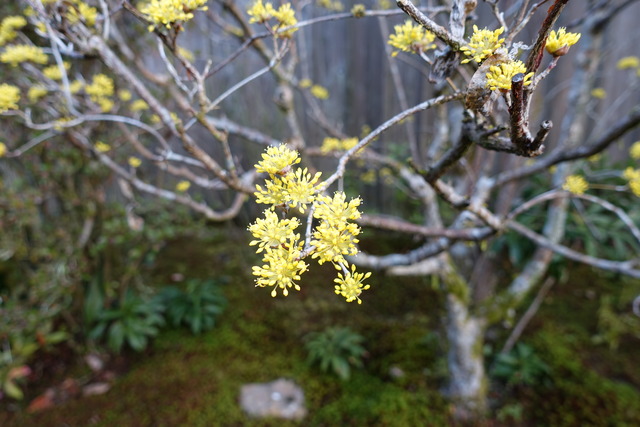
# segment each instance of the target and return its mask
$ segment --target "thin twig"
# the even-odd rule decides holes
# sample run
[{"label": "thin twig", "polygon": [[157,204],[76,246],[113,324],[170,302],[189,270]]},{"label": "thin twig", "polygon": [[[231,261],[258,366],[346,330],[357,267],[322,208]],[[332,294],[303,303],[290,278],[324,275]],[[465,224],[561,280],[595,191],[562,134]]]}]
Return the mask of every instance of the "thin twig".
[{"label": "thin twig", "polygon": [[548,292],[556,281],[550,277],[545,280],[545,281],[532,302],[513,329],[500,352],[502,354],[509,353],[521,335],[527,325],[536,313]]}]

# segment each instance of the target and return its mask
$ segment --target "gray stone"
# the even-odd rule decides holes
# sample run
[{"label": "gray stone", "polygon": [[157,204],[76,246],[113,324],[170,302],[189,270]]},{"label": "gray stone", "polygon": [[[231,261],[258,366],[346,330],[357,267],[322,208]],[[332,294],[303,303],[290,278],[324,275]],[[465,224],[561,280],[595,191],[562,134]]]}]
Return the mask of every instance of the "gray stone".
[{"label": "gray stone", "polygon": [[304,394],[303,390],[292,381],[284,379],[278,379],[269,383],[255,383],[243,385],[241,389],[240,398],[240,404],[242,408],[249,416],[256,417],[275,417],[287,419],[302,419],[306,414]]}]

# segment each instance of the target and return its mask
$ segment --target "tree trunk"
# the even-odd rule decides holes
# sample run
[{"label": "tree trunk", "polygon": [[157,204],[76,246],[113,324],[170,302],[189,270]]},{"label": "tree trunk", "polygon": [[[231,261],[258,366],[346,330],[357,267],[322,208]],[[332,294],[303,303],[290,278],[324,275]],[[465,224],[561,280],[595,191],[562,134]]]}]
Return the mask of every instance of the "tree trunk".
[{"label": "tree trunk", "polygon": [[447,394],[454,405],[453,415],[456,420],[464,422],[478,419],[485,414],[487,407],[487,380],[484,366],[483,349],[486,320],[470,316],[468,304],[455,293],[448,293],[447,298],[447,318],[446,329],[449,347],[448,356],[449,381]]}]

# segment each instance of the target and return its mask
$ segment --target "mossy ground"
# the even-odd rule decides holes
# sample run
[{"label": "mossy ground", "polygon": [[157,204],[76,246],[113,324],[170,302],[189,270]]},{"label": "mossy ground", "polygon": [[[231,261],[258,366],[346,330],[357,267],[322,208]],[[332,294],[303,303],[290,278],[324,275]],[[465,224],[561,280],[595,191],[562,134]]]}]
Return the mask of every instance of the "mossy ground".
[{"label": "mossy ground", "polygon": [[[143,354],[129,354],[129,370],[117,379],[109,393],[71,401],[41,413],[0,416],[1,424],[9,426],[239,426],[300,425],[279,420],[253,420],[243,414],[238,403],[240,388],[244,383],[273,381],[281,376],[292,379],[304,388],[309,414],[302,425],[402,426],[449,425],[450,407],[440,394],[446,376],[444,340],[439,332],[442,310],[441,297],[432,290],[429,278],[392,278],[374,273],[362,305],[348,304],[332,292],[334,272],[331,267],[314,266],[302,282],[303,290],[286,297],[270,298],[268,289],[254,288],[250,265],[259,260],[246,245],[246,232],[232,229],[214,232],[208,237],[179,239],[170,243],[160,255],[154,268],[148,272],[149,281],[160,285],[168,283],[172,274],[180,273],[190,278],[227,277],[223,290],[230,303],[213,331],[195,337],[185,329],[166,330]],[[510,396],[501,396],[498,405],[519,405],[524,409],[521,420],[505,418],[504,425],[531,422],[544,424],[552,419],[555,425],[581,425],[582,421],[596,425],[627,405],[627,414],[614,419],[622,425],[634,420],[640,422],[640,380],[637,368],[637,341],[624,340],[617,354],[591,344],[597,303],[573,294],[579,285],[554,290],[523,338],[534,345],[540,356],[555,371],[554,386],[516,389]],[[322,330],[329,326],[346,326],[365,336],[368,351],[364,369],[355,371],[348,382],[323,373],[307,364],[302,338],[309,332]],[[390,373],[392,367],[400,367],[406,376],[393,379]],[[487,425],[500,425],[493,414]],[[589,408],[582,407],[580,398]]]}]

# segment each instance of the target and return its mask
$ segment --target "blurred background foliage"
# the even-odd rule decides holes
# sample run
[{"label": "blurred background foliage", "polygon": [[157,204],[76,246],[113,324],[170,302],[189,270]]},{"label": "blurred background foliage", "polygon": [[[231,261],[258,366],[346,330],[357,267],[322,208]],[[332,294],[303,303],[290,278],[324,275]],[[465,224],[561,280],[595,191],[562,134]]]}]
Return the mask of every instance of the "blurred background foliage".
[{"label": "blurred background foliage", "polygon": [[[372,277],[371,296],[363,306],[347,306],[333,296],[322,269],[311,274],[303,291],[284,300],[270,298],[262,289],[254,289],[249,270],[258,258],[248,250],[245,228],[257,209],[248,205],[236,220],[214,226],[184,207],[150,198],[129,199],[121,194],[119,180],[62,136],[42,144],[20,159],[4,159],[0,165],[0,379],[2,390],[0,425],[211,425],[224,418],[231,425],[287,425],[281,421],[250,421],[243,416],[237,405],[237,393],[243,382],[272,380],[274,374],[293,378],[304,387],[310,412],[309,425],[425,425],[448,425],[451,408],[441,393],[447,374],[445,341],[439,329],[443,315],[441,294],[435,291],[431,278]],[[637,368],[640,322],[630,311],[632,301],[640,292],[639,282],[557,260],[551,273],[559,280],[519,343],[507,355],[494,351],[508,334],[507,324],[492,330],[488,342],[492,376],[491,415],[497,423],[536,423],[552,425],[640,425],[640,374]],[[376,21],[358,21],[309,30],[307,42],[335,46],[334,50],[314,48],[308,62],[313,79],[331,88],[330,111],[344,118],[346,134],[360,135],[363,123],[375,125],[398,109],[382,49],[361,49],[362,40],[380,35]],[[108,395],[86,397],[34,415],[24,411],[30,399],[68,376],[89,376],[80,356],[92,351],[127,360],[125,372]],[[618,221],[596,204],[584,204],[574,200],[567,235],[570,245],[592,255],[624,260],[639,248]],[[360,161],[347,175],[346,189],[364,196],[369,213],[399,214],[414,223],[422,223],[424,214],[391,176]],[[506,233],[491,241],[488,249],[505,258],[502,285],[523,265],[535,246],[513,233]],[[229,114],[240,122],[257,121],[280,132],[284,127],[270,104],[257,112],[253,94],[229,105]],[[367,230],[360,243],[371,253],[384,253],[416,247],[421,239]],[[583,165],[585,175],[602,175],[602,185],[622,185],[622,179],[606,172],[632,165],[616,153]],[[408,67],[403,78],[417,89],[409,94],[416,102],[431,93],[420,70]],[[390,135],[400,143],[379,144],[379,150],[402,162],[408,156],[402,131]],[[539,174],[529,181],[522,195],[524,200],[551,187],[551,174]],[[545,219],[545,205],[538,205],[519,218],[523,224],[539,230]],[[640,224],[637,197],[621,192],[615,202]],[[433,134],[431,113],[412,122],[420,134]],[[603,78],[613,72],[610,67],[599,72],[607,91],[614,94],[624,82]],[[23,128],[9,124],[3,131],[5,138],[28,140]],[[233,73],[251,69],[253,59],[221,74],[220,86],[229,82]],[[356,85],[348,76],[365,74],[364,68],[386,71],[367,75],[366,85]],[[602,54],[617,58],[633,41],[627,41]],[[263,98],[270,98],[274,89],[270,82],[257,88]],[[310,139],[320,139],[318,130],[304,117]],[[13,13],[16,6],[7,2],[0,7],[2,16]],[[158,182],[166,178],[161,172],[142,170]],[[188,38],[195,51],[214,50]],[[94,133],[107,135],[115,130],[97,125]],[[242,154],[248,166],[256,153],[249,149]],[[220,44],[222,57],[236,47]],[[63,368],[50,362],[52,358],[64,361]],[[194,198],[211,196],[195,192]],[[541,108],[562,108],[552,104]]]}]

